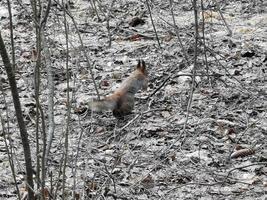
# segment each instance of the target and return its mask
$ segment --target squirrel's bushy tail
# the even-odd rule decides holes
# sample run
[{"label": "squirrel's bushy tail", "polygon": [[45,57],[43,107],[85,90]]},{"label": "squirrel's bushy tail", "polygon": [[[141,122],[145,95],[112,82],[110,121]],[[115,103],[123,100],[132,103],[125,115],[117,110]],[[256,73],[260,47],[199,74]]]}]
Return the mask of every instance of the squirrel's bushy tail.
[{"label": "squirrel's bushy tail", "polygon": [[97,112],[108,110],[113,110],[116,106],[116,102],[110,100],[104,99],[103,100],[99,100],[93,101],[89,103],[89,106],[92,111]]}]

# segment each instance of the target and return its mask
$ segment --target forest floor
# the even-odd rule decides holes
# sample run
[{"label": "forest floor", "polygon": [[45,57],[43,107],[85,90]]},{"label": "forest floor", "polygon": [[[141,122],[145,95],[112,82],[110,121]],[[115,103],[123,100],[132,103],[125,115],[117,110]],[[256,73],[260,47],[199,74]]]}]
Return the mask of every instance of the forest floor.
[{"label": "forest floor", "polygon": [[[122,0],[116,1],[111,7],[111,0],[101,1],[101,5],[96,1],[97,13],[92,8],[92,4],[85,0],[77,0],[68,7],[76,22],[86,52],[93,67],[94,76],[101,96],[110,94],[133,71],[138,59],[143,59],[147,64],[149,75],[148,90],[137,93],[134,113],[123,120],[118,120],[109,112],[91,115],[85,112],[91,99],[96,97],[94,86],[75,26],[68,17],[69,52],[67,51],[62,7],[53,3],[44,34],[43,55],[41,74],[40,97],[41,105],[46,117],[48,110],[47,66],[51,64],[54,74],[55,91],[54,98],[55,133],[47,168],[49,174],[46,180],[53,180],[51,193],[53,196],[57,183],[61,189],[61,183],[57,178],[62,169],[62,159],[64,152],[64,142],[68,123],[69,147],[66,174],[66,194],[70,200],[72,190],[83,199],[222,199],[265,200],[267,193],[267,25],[266,1],[226,1],[220,7],[223,15],[232,33],[232,36],[213,3],[204,0],[206,10],[203,14],[205,21],[205,48],[200,44],[195,76],[196,83],[192,91],[192,75],[195,40],[194,12],[190,1],[174,1],[173,12],[181,40],[189,59],[189,66],[185,60],[174,27],[169,1],[149,1],[153,19],[159,40],[159,46],[145,1]],[[30,139],[33,159],[36,167],[36,105],[34,97],[34,64],[31,53],[35,43],[35,31],[31,8],[29,1],[12,1],[16,60],[17,64],[16,75],[22,107]],[[13,153],[18,187],[23,184],[25,172],[22,146],[15,116],[9,85],[2,61],[0,61],[0,78],[1,82],[0,101],[0,114],[2,123],[0,130],[0,199],[17,199],[3,132],[8,126],[9,146],[13,146]],[[0,30],[10,53],[9,22],[6,1],[0,1]],[[69,53],[69,84],[71,104],[71,112],[69,122],[67,115],[67,77],[66,60]],[[139,17],[145,22],[132,27],[133,17]],[[108,33],[106,16],[109,16],[111,41]],[[201,13],[200,11],[200,39],[203,39]],[[46,130],[49,122],[45,116]]]}]

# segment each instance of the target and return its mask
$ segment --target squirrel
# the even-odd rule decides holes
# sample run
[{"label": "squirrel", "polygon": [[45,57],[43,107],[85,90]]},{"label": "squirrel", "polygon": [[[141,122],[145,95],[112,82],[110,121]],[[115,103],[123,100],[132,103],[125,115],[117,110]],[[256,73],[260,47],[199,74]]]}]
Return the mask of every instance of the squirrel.
[{"label": "squirrel", "polygon": [[95,100],[90,102],[89,105],[92,111],[99,112],[99,111],[110,110],[113,112],[114,117],[119,118],[121,118],[126,115],[130,114],[134,107],[134,100],[135,102],[134,96],[140,89],[145,90],[147,89],[148,79],[148,75],[145,62],[143,60],[139,60],[135,70],[134,70],[128,78],[123,81],[119,88],[114,91],[113,94],[110,95],[101,100]]}]

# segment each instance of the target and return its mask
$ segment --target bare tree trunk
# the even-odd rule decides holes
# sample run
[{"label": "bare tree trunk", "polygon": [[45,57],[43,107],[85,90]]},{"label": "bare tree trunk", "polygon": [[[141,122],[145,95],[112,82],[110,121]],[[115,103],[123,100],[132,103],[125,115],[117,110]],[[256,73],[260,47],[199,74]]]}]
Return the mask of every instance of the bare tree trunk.
[{"label": "bare tree trunk", "polygon": [[31,152],[28,137],[27,131],[23,118],[19,96],[14,73],[6,50],[5,45],[0,32],[0,53],[5,67],[9,82],[12,94],[13,101],[14,105],[19,128],[24,152],[24,156],[26,168],[27,182],[27,186],[29,194],[29,199],[34,199],[34,193],[33,188],[34,190],[33,177],[33,173],[31,156]]},{"label": "bare tree trunk", "polygon": [[[44,191],[46,179],[46,163],[47,159],[46,156],[47,140],[45,120],[45,115],[42,108],[40,101],[40,82],[41,84],[40,78],[42,59],[41,54],[43,43],[43,39],[44,31],[51,7],[51,0],[47,0],[46,8],[44,11],[44,6],[41,1],[37,0],[31,0],[31,3],[35,25],[36,41],[36,58],[34,78],[35,91],[36,111],[36,140],[37,145],[36,149],[37,159],[37,179],[38,183],[37,187],[39,188],[39,180],[41,184],[41,190]],[[41,132],[42,140],[43,144],[41,149],[39,146],[39,136],[40,132]],[[41,152],[42,154],[41,160],[40,162],[39,155]],[[41,131],[39,130],[39,124],[41,121]],[[45,199],[44,193],[42,192],[42,198]],[[41,169],[41,174],[39,173]]]},{"label": "bare tree trunk", "polygon": [[66,190],[66,167],[68,159],[69,145],[69,130],[70,116],[70,112],[71,104],[70,100],[69,81],[70,77],[69,76],[69,41],[68,36],[69,36],[66,12],[65,5],[63,10],[64,20],[65,35],[66,41],[66,66],[67,84],[67,120],[65,133],[64,146],[64,153],[63,157],[64,157],[63,163],[63,167],[62,174],[63,172],[62,194],[62,198],[63,200],[66,199],[65,188]]},{"label": "bare tree trunk", "polygon": [[47,146],[45,154],[45,165],[47,165],[47,160],[49,157],[49,155],[51,147],[54,134],[55,127],[54,116],[54,86],[53,71],[52,67],[50,51],[49,50],[48,41],[45,41],[44,44],[44,48],[46,60],[47,75],[48,89],[48,111],[47,115],[48,119],[47,141]]},{"label": "bare tree trunk", "polygon": [[12,12],[11,7],[10,0],[7,0],[8,7],[9,17],[10,21],[9,19],[10,23],[9,21],[10,27],[10,37],[12,52],[12,67],[15,73],[15,55],[14,40],[13,27]]}]

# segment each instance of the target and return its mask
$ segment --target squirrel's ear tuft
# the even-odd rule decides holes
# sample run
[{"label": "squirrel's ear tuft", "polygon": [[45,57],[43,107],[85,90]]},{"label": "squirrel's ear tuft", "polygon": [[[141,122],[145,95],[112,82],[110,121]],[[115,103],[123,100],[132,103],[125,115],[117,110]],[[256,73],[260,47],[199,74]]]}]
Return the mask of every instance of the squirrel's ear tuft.
[{"label": "squirrel's ear tuft", "polygon": [[146,73],[146,65],[144,61],[145,60],[139,60],[138,62],[137,69],[144,73]]},{"label": "squirrel's ear tuft", "polygon": [[141,60],[138,60],[137,69],[140,69],[141,67]]}]

